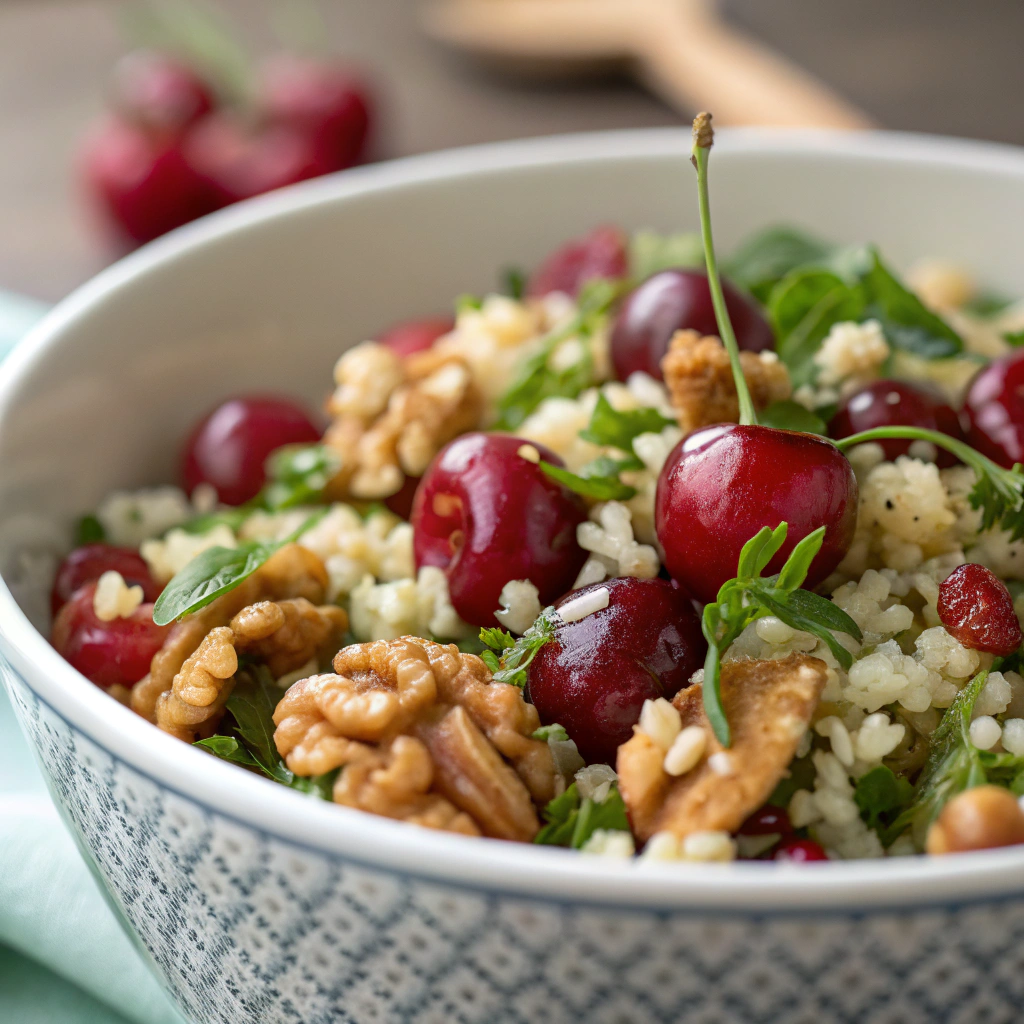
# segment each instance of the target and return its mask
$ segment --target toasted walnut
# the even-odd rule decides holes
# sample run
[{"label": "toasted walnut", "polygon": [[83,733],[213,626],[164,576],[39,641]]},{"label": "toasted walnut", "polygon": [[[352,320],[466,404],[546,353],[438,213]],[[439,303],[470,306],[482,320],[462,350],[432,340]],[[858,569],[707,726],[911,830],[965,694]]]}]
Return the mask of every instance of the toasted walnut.
[{"label": "toasted walnut", "polygon": [[[382,498],[398,492],[407,476],[420,477],[441,447],[456,436],[479,425],[483,412],[483,398],[466,364],[456,356],[427,351],[398,361],[399,377],[389,371],[383,383],[375,382],[372,395],[357,400],[350,395],[370,387],[363,382],[365,364],[379,359],[370,342],[342,358],[337,367],[338,390],[328,407],[336,417],[323,439],[339,453],[343,464],[328,489],[333,497]],[[381,387],[389,387],[386,404],[378,408]],[[351,366],[345,361],[362,350]]]},{"label": "toasted walnut", "polygon": [[[334,790],[335,801],[391,817],[461,832],[474,830],[496,838],[530,840],[540,828],[533,802],[544,803],[554,795],[555,771],[548,744],[531,738],[540,721],[534,708],[526,703],[517,687],[492,682],[489,670],[479,658],[427,640],[405,637],[345,647],[334,659],[335,673],[313,676],[292,685],[275,710],[275,743],[290,768],[299,775],[317,775],[345,766]],[[410,776],[403,782],[390,771],[396,763]]]},{"label": "toasted walnut", "polygon": [[644,841],[657,832],[670,831],[680,838],[701,831],[735,831],[754,810],[761,806],[784,775],[811,720],[827,677],[827,668],[821,660],[795,653],[781,660],[735,660],[721,666],[722,704],[732,732],[732,746],[726,750],[717,740],[705,715],[700,683],[678,693],[672,703],[680,714],[682,730],[697,724],[707,734],[703,756],[690,771],[675,778],[664,770],[665,749],[637,727],[632,738],[619,748],[617,762],[620,788],[635,834]]},{"label": "toasted walnut", "polygon": [[[661,365],[665,382],[681,428],[690,431],[709,424],[739,421],[739,406],[728,355],[722,343],[717,337],[700,335],[692,330],[676,331]],[[789,399],[792,389],[787,369],[773,352],[756,353],[740,352],[741,364],[755,407],[761,409],[776,401]]]}]

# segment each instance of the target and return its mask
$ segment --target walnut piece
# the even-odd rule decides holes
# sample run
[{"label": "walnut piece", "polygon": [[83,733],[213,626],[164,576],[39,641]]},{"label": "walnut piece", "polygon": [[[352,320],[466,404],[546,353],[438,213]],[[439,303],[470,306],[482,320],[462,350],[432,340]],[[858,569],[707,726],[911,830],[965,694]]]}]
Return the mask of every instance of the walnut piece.
[{"label": "walnut piece", "polygon": [[[681,428],[685,431],[720,422],[737,422],[739,417],[738,401],[728,355],[721,341],[715,336],[702,336],[691,330],[680,330],[674,335],[661,365],[665,382]],[[756,409],[761,409],[776,401],[788,399],[792,390],[788,370],[773,352],[758,353],[740,352],[741,365]]]},{"label": "walnut piece", "polygon": [[514,686],[492,682],[490,672],[479,658],[459,652],[457,647],[411,637],[347,646],[334,657],[334,674],[320,674],[293,684],[275,710],[275,743],[291,770],[302,776],[317,775],[345,766],[335,786],[334,801],[386,816],[453,831],[527,841],[540,829],[534,803],[543,804],[555,794],[555,769],[548,745],[531,737],[540,724],[536,711]]},{"label": "walnut piece", "polygon": [[699,725],[706,734],[705,753],[695,767],[681,777],[670,776],[663,768],[665,751],[643,732],[636,728],[633,737],[619,748],[617,762],[619,785],[636,836],[644,841],[657,832],[669,831],[681,838],[699,831],[735,831],[752,812],[761,806],[784,775],[811,720],[826,681],[827,669],[822,661],[799,653],[778,660],[741,660],[724,663],[721,670],[722,703],[732,731],[732,746],[725,750],[714,735],[703,708],[702,686],[698,683],[678,693],[672,702],[682,718],[682,726]]},{"label": "walnut piece", "polygon": [[335,367],[337,389],[327,407],[335,418],[323,440],[337,451],[343,464],[327,490],[332,498],[383,498],[398,492],[407,477],[420,477],[441,447],[458,435],[479,426],[484,410],[483,397],[466,363],[457,356],[430,350],[401,359],[371,341],[346,353]]}]

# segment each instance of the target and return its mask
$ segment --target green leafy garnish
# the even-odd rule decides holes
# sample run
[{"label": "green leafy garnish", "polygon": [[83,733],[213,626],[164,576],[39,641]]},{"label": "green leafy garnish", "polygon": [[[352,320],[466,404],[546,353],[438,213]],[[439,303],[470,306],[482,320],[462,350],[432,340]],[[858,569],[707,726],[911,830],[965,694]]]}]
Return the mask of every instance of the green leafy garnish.
[{"label": "green leafy garnish", "polygon": [[675,425],[676,420],[665,416],[656,409],[648,407],[621,411],[614,408],[602,392],[598,399],[588,425],[579,435],[583,439],[602,446],[612,446],[634,455],[633,444],[637,437],[646,433],[658,433],[667,426]]},{"label": "green leafy garnish", "polygon": [[233,532],[237,532],[245,521],[256,511],[262,508],[262,504],[254,500],[240,506],[236,506],[200,515],[176,527],[190,534],[201,535],[208,533],[219,525],[227,525]]},{"label": "green leafy garnish", "polygon": [[280,541],[250,541],[233,548],[215,546],[200,553],[172,578],[156,601],[153,612],[154,622],[158,625],[166,625],[209,604],[218,597],[236,587],[264,564],[281,548],[294,541],[323,517],[327,509],[309,516],[296,530]]},{"label": "green leafy garnish", "polygon": [[773,403],[759,412],[759,422],[765,426],[827,436],[827,426],[825,421],[818,415],[799,403],[792,400],[782,400]]},{"label": "green leafy garnish", "polygon": [[492,672],[494,681],[524,687],[527,680],[527,670],[537,652],[548,642],[553,639],[556,627],[561,621],[553,606],[549,606],[542,611],[540,615],[522,636],[517,639],[510,633],[497,627],[484,627],[478,636],[487,649],[480,654],[481,658]]},{"label": "green leafy garnish", "polygon": [[505,293],[510,297],[516,300],[520,300],[524,297],[526,288],[526,275],[522,269],[514,266],[505,268],[502,276]]},{"label": "green leafy garnish", "polygon": [[1012,304],[1012,300],[1003,295],[992,292],[984,291],[977,294],[967,301],[962,308],[963,312],[981,319],[990,319],[996,317]]},{"label": "green leafy garnish", "polygon": [[876,831],[884,829],[890,824],[894,816],[893,812],[902,810],[913,797],[914,787],[905,779],[896,775],[887,765],[877,765],[869,770],[857,780],[854,795],[854,799],[866,824]]},{"label": "green leafy garnish", "polygon": [[722,586],[715,601],[704,608],[702,629],[709,646],[704,668],[703,695],[704,708],[717,738],[727,748],[731,742],[730,729],[721,703],[720,684],[721,656],[751,622],[766,615],[774,615],[792,628],[811,633],[824,641],[842,666],[848,670],[852,663],[852,654],[834,637],[834,632],[847,633],[859,641],[862,637],[860,629],[851,617],[831,601],[809,591],[799,589],[823,542],[826,528],[822,527],[800,540],[778,574],[764,579],[761,574],[786,540],[788,525],[783,521],[775,530],[765,527],[743,546],[738,563],[737,577]]},{"label": "green leafy garnish", "polygon": [[835,248],[793,228],[775,225],[766,229],[749,238],[723,265],[724,272],[731,281],[749,291],[762,303],[766,303],[775,285],[789,273],[799,267],[826,262]]},{"label": "green leafy garnish", "polygon": [[331,447],[321,444],[299,445],[284,445],[271,453],[266,462],[268,481],[261,493],[261,499],[267,510],[276,511],[313,503],[319,500],[325,487],[340,468],[341,460],[337,452]]},{"label": "green leafy garnish", "polygon": [[545,474],[561,483],[574,492],[597,501],[619,500],[624,502],[636,495],[636,488],[621,482],[618,474],[625,469],[636,468],[630,461],[601,457],[582,467],[579,474],[575,474],[563,467],[559,467],[545,461],[540,461],[540,467]]},{"label": "green leafy garnish", "polygon": [[684,233],[665,235],[650,231],[638,231],[630,238],[628,261],[630,276],[633,282],[638,283],[663,270],[679,268],[686,269],[696,269],[704,266],[704,257],[701,236],[695,233]]},{"label": "green leafy garnish", "polygon": [[1024,346],[1024,330],[1014,332],[1005,332],[1002,336],[1007,343],[1014,347],[1019,347]]},{"label": "green leafy garnish", "polygon": [[630,831],[624,803],[616,786],[612,786],[606,799],[600,804],[589,798],[580,799],[577,783],[573,783],[559,796],[550,801],[542,813],[546,823],[534,839],[536,844],[560,846],[581,849],[596,830],[605,830]]},{"label": "green leafy garnish", "polygon": [[75,546],[81,546],[104,541],[106,537],[106,532],[102,524],[95,515],[89,514],[82,517],[77,523],[75,535]]},{"label": "green leafy garnish", "polygon": [[456,315],[471,310],[481,310],[484,301],[481,297],[466,293],[457,296],[454,304]]}]

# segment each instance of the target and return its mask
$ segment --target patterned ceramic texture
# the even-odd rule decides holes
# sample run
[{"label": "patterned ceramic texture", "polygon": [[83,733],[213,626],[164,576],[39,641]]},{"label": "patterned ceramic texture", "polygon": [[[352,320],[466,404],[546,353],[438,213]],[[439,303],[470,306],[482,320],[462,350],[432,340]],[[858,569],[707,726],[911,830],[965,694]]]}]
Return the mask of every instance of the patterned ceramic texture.
[{"label": "patterned ceramic texture", "polygon": [[9,672],[13,702],[59,801],[117,905],[149,951],[184,1013],[200,1024],[308,1024],[418,1022],[425,1024],[533,1024],[586,1021],[590,1024],[720,1024],[868,1022],[875,1024],[933,1024],[938,1021],[995,1024],[1019,1021],[1024,999],[1024,901],[896,913],[732,916],[665,914],[533,901],[429,883],[342,861],[235,822],[147,778],[70,726]]}]

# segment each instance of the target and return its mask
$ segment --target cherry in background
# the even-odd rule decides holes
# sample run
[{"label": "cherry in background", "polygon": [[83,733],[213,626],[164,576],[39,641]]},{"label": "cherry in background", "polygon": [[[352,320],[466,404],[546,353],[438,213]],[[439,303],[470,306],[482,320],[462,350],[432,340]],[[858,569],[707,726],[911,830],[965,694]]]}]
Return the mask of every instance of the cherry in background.
[{"label": "cherry in background", "polygon": [[402,322],[387,329],[377,339],[379,343],[389,348],[402,358],[431,348],[437,339],[450,332],[455,326],[454,319],[449,315],[439,317],[428,317]]},{"label": "cherry in background", "polygon": [[620,229],[610,226],[600,226],[584,237],[570,241],[551,254],[530,276],[526,288],[526,295],[538,298],[553,292],[563,292],[575,298],[586,283],[596,279],[622,279],[628,274],[628,239]]},{"label": "cherry in background", "polygon": [[169,55],[149,50],[143,50],[128,54],[118,62],[114,70],[110,95],[110,105],[124,121],[154,133],[175,136],[214,109],[216,100],[213,90],[192,68]]},{"label": "cherry in background", "polygon": [[[633,372],[641,371],[662,380],[661,361],[675,332],[681,329],[692,329],[703,335],[719,335],[707,277],[703,271],[677,269],[654,274],[635,289],[624,299],[614,320],[611,336],[611,355],[616,377],[624,382]],[[755,301],[723,280],[722,285],[726,304],[740,349],[756,352],[773,348],[775,337]]]},{"label": "cherry in background", "polygon": [[154,580],[144,559],[133,549],[98,542],[79,547],[70,552],[58,568],[51,593],[51,609],[54,616],[82,585],[96,581],[107,571],[117,571],[129,586],[138,584],[143,587],[144,601],[155,602],[163,587]]},{"label": "cherry in background", "polygon": [[702,665],[707,650],[697,614],[687,595],[669,581],[658,579],[642,580],[622,576],[571,593],[558,604],[604,587],[609,591],[609,607],[556,627],[555,637],[539,650],[529,670],[528,693],[544,724],[562,723],[587,762],[614,763],[618,746],[630,738],[645,700],[671,696],[688,685],[690,676]]},{"label": "cherry in background", "polygon": [[103,621],[96,616],[92,603],[97,585],[93,582],[78,589],[57,615],[52,632],[52,645],[72,666],[97,685],[107,689],[114,684],[131,687],[148,673],[152,658],[162,645],[171,626],[157,626],[152,619],[153,604],[143,603],[129,617]]},{"label": "cherry in background", "polygon": [[182,457],[182,484],[189,495],[199,483],[207,483],[214,487],[221,502],[238,506],[256,495],[265,483],[265,462],[270,453],[283,445],[313,443],[320,439],[321,433],[301,407],[292,401],[274,396],[249,396],[228,399],[200,421],[185,444]]},{"label": "cherry in background", "polygon": [[1003,467],[1010,468],[1017,462],[1024,462],[1024,351],[1019,351],[996,359],[978,372],[969,386],[964,401],[964,411],[967,422],[967,439],[972,446]]},{"label": "cherry in background", "polygon": [[[959,440],[964,439],[958,415],[942,398],[939,393],[926,385],[894,380],[879,380],[865,386],[844,399],[829,425],[829,436],[841,439],[871,428],[900,425],[914,426],[940,432]],[[884,451],[886,460],[891,461],[909,452],[912,441],[891,439],[878,442]],[[939,448],[936,459],[939,468],[947,468],[957,463],[956,457]]]},{"label": "cherry in background", "polygon": [[765,570],[765,576],[778,572],[797,543],[822,525],[826,527],[824,543],[812,563],[804,587],[810,589],[823,581],[842,559],[851,544],[855,530],[858,498],[857,482],[847,458],[825,439],[813,435],[752,425],[720,424],[695,431],[681,441],[669,456],[660,474],[655,501],[655,525],[668,573],[700,601],[712,602],[721,586],[735,576],[742,546],[761,529],[788,522],[787,540]]},{"label": "cherry in background", "polygon": [[580,497],[546,475],[537,463],[519,453],[526,446],[554,465],[564,465],[561,459],[543,446],[509,436],[473,433],[456,438],[437,455],[417,488],[412,513],[416,565],[438,566],[446,571],[452,604],[460,616],[469,623],[482,626],[497,625],[494,614],[499,608],[499,594],[508,581],[528,579],[539,589],[541,604],[548,604],[570,588],[587,555],[576,541],[576,527],[587,518],[586,505]]}]

